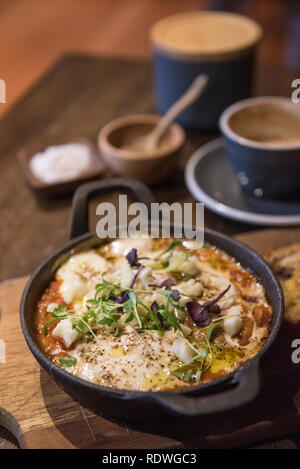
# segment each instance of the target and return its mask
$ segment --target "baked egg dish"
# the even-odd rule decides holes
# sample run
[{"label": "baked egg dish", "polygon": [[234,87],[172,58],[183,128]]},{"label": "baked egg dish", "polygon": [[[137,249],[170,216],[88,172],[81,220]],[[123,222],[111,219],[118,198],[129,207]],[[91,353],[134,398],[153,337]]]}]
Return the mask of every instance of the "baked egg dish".
[{"label": "baked egg dish", "polygon": [[264,289],[256,277],[223,251],[209,244],[199,247],[193,241],[169,239],[138,238],[134,239],[119,239],[105,243],[99,247],[73,254],[58,269],[55,276],[38,303],[35,318],[35,324],[38,343],[43,352],[56,364],[75,376],[99,385],[126,390],[160,391],[191,387],[217,379],[235,370],[249,360],[261,349],[269,334],[272,311],[267,301]]}]

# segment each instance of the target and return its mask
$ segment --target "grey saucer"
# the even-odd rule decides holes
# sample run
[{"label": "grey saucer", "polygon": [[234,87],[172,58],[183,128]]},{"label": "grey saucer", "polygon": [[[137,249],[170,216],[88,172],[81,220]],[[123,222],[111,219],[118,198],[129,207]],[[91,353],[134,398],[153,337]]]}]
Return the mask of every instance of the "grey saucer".
[{"label": "grey saucer", "polygon": [[234,171],[227,156],[223,139],[219,138],[208,143],[201,147],[192,155],[187,164],[185,172],[185,181],[188,188],[192,194],[199,202],[203,202],[207,208],[224,217],[251,224],[269,226],[288,226],[300,224],[300,194],[290,199],[280,200],[273,200],[261,199],[246,195],[241,188]]}]

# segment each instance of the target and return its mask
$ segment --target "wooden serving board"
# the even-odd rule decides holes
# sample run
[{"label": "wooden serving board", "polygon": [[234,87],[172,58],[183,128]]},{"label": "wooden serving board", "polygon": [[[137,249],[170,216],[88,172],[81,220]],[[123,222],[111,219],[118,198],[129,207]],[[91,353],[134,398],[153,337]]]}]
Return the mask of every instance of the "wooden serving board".
[{"label": "wooden serving board", "polygon": [[[6,363],[0,363],[0,424],[9,429],[16,437],[23,448],[148,448],[178,448],[182,447],[203,448],[211,447],[215,448],[243,446],[253,444],[300,430],[300,365],[293,364],[291,360],[292,349],[291,344],[293,339],[300,338],[300,327],[284,323],[275,344],[263,362],[263,384],[259,396],[246,407],[227,414],[201,419],[181,420],[171,417],[158,422],[144,421],[138,425],[125,422],[113,422],[97,416],[78,405],[56,385],[52,379],[38,364],[27,347],[21,331],[18,316],[18,308],[20,297],[27,278],[23,277],[3,282],[0,287],[0,305],[2,313],[2,320],[0,324],[0,338],[6,341]],[[265,230],[237,236],[258,251],[300,240],[300,229]]]}]

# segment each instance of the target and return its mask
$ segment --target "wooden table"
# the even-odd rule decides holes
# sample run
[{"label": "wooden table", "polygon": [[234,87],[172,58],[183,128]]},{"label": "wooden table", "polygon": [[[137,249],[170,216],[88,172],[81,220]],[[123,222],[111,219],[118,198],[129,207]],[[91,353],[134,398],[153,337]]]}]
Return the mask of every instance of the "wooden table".
[{"label": "wooden table", "polygon": [[[26,185],[16,159],[17,152],[33,143],[42,145],[85,135],[95,141],[97,132],[101,126],[112,118],[127,113],[153,111],[154,107],[151,91],[151,76],[150,65],[145,62],[107,59],[101,60],[75,55],[61,59],[55,69],[5,115],[0,123],[0,217],[1,221],[0,240],[0,250],[2,257],[0,265],[0,280],[28,274],[40,261],[62,245],[68,236],[70,208],[70,198],[48,203],[36,199]],[[282,66],[285,60],[284,50],[283,23],[287,10],[279,1],[262,0],[253,2],[240,2],[242,10],[259,19],[267,27],[266,38],[260,50],[259,61],[260,67],[256,85],[256,94],[278,94],[289,96],[291,92],[291,81],[300,76],[296,69],[288,70]],[[182,9],[182,1],[160,2],[161,6],[151,0],[142,0],[144,10],[140,7],[136,20],[138,30],[143,39],[140,44],[134,35],[125,32],[116,38],[106,29],[109,39],[109,49],[96,45],[96,37],[88,44],[87,49],[112,53],[129,51],[133,55],[144,55],[147,47],[143,31],[157,18]],[[34,75],[30,70],[30,61],[26,62],[22,40],[23,31],[21,26],[19,42],[8,35],[8,44],[15,47],[15,63],[24,70],[24,83],[28,83],[44,69],[51,55],[51,62],[56,54],[70,47],[71,43],[59,49],[57,45],[52,49],[48,47],[46,54],[47,60],[34,58]],[[174,201],[186,202],[193,200],[183,184],[182,172],[178,171],[168,182],[168,186],[157,187],[154,192],[158,201]],[[206,211],[206,226],[231,234],[254,228],[227,221]],[[46,23],[44,30],[55,34],[55,20],[59,3],[65,14],[68,8],[65,0],[58,2],[54,1],[48,11],[50,24],[48,30]],[[214,136],[191,134],[182,164],[195,148]],[[101,0],[101,14],[98,21],[92,24],[92,31],[105,26],[105,16],[112,19],[107,2]],[[122,9],[119,2],[113,1],[117,22],[110,22],[115,32],[120,24],[120,19],[130,2],[122,0]],[[2,16],[7,31],[9,35],[9,18],[14,15],[10,2],[5,2],[2,9],[10,14]],[[17,97],[21,89],[12,71],[8,83],[15,79],[11,97]],[[200,7],[212,2],[197,2],[187,0],[184,9]],[[42,19],[38,3],[31,0],[27,2],[28,14],[35,6]],[[0,54],[7,71],[11,65],[9,54]],[[96,9],[96,1],[87,2],[87,12],[92,18],[92,3]],[[79,22],[80,12],[76,10],[70,21]],[[290,438],[281,444],[286,447],[294,445]],[[272,10],[278,21],[269,23],[268,18],[272,17]],[[36,50],[29,40],[26,51]],[[294,440],[298,446],[300,438],[299,434]],[[29,23],[25,22],[27,38]],[[22,2],[15,1],[19,10]],[[78,34],[78,42],[85,34]],[[126,18],[124,29],[129,26]],[[84,26],[88,31],[88,20]],[[138,92],[138,100],[133,98]],[[114,196],[106,200],[116,200]],[[92,204],[91,213],[95,213]],[[217,5],[223,2],[213,2]]]},{"label": "wooden table", "polygon": [[[16,160],[16,153],[33,145],[44,145],[83,136],[95,141],[99,128],[113,117],[127,113],[152,111],[154,106],[151,91],[151,72],[149,63],[74,55],[62,58],[46,77],[3,118],[0,133],[0,173],[2,177],[0,188],[0,199],[2,203],[0,210],[3,226],[0,235],[0,246],[2,257],[0,279],[27,274],[44,258],[65,242],[69,233],[70,198],[53,201],[38,200],[27,186]],[[178,201],[182,203],[193,200],[184,185],[182,170],[177,170],[166,184],[154,188],[154,193],[158,201]],[[206,225],[227,233],[233,234],[250,228],[218,217],[206,210],[205,220]],[[213,135],[189,133],[189,138],[181,164],[182,167],[194,149]],[[265,70],[259,79],[259,93],[264,93],[270,78],[274,73],[273,68]],[[90,209],[92,221],[91,226],[95,224],[95,200]],[[116,194],[105,199],[116,202]]]}]

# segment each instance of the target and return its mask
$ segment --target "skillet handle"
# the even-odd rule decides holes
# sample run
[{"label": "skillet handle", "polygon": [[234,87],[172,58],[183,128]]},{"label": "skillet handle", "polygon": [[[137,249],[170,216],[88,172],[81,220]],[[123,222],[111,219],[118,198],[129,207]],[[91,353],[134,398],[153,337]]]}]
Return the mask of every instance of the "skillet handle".
[{"label": "skillet handle", "polygon": [[260,387],[260,369],[258,360],[254,360],[245,365],[245,368],[238,371],[231,387],[224,390],[214,392],[216,393],[197,396],[187,394],[163,393],[153,393],[153,399],[162,407],[166,410],[178,416],[184,416],[193,417],[206,415],[228,411],[246,404],[255,398],[259,391]]},{"label": "skillet handle", "polygon": [[115,178],[106,180],[93,182],[84,184],[76,190],[73,198],[72,209],[70,239],[72,239],[88,232],[89,230],[88,207],[88,203],[91,198],[98,195],[109,192],[115,192],[121,190],[125,190],[131,194],[138,202],[144,203],[147,207],[149,214],[150,212],[150,206],[153,201],[154,203],[154,198],[150,190],[142,183],[134,179],[124,178]]}]

